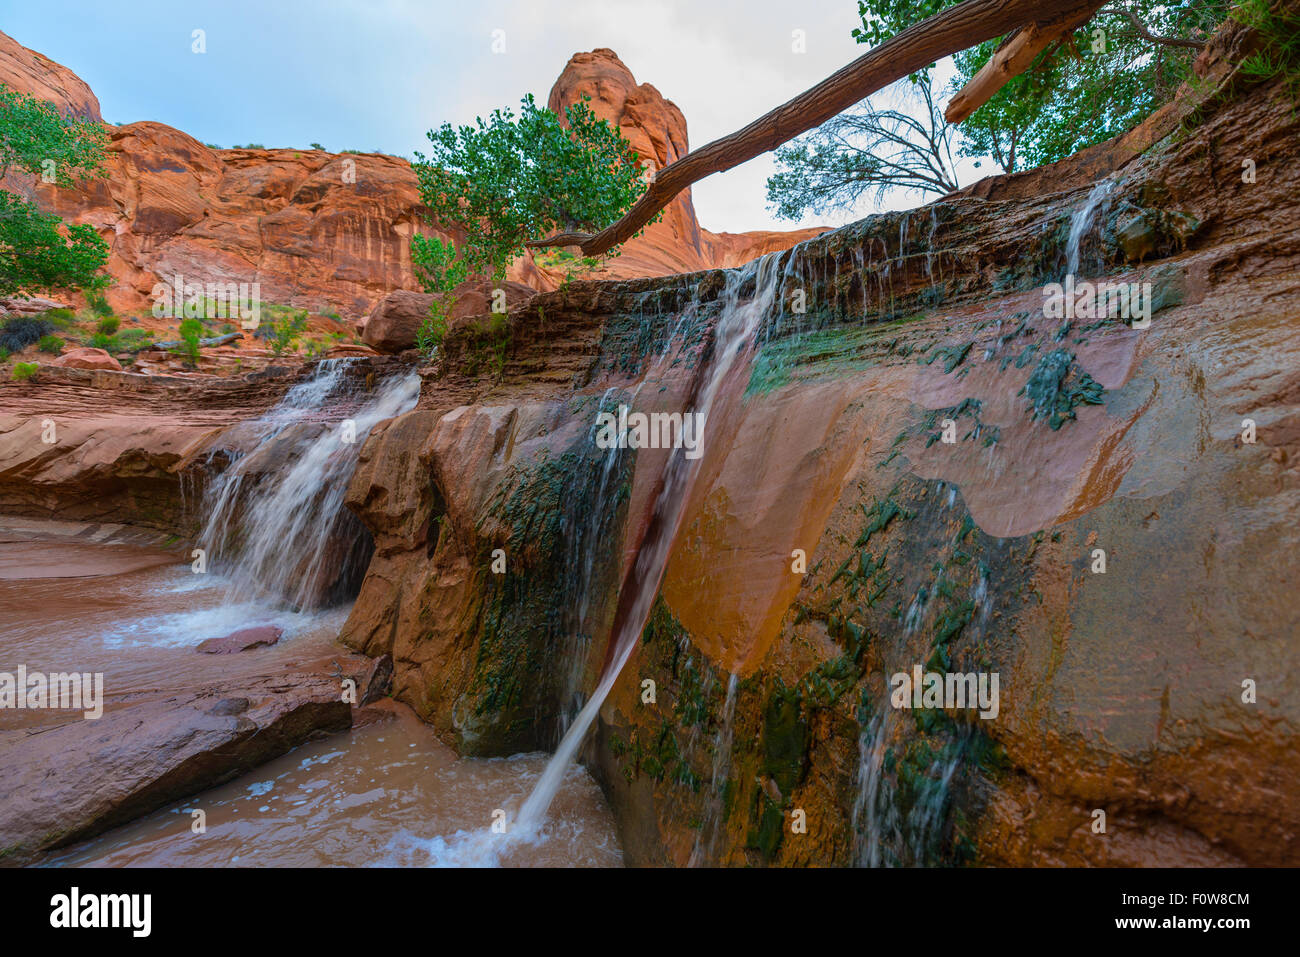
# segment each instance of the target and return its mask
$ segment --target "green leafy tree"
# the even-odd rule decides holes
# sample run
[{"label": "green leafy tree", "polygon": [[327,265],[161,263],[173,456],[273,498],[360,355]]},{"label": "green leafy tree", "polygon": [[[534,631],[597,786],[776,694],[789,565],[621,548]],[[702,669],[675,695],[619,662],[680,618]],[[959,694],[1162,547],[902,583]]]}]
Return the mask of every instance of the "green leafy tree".
[{"label": "green leafy tree", "polygon": [[300,337],[306,329],[308,321],[308,313],[304,308],[264,323],[258,334],[262,335],[263,328],[273,353],[277,357],[295,348]]},{"label": "green leafy tree", "polygon": [[470,274],[501,280],[509,264],[525,251],[525,242],[559,232],[595,232],[617,220],[637,201],[648,181],[647,172],[620,132],[595,116],[585,99],[569,106],[563,120],[549,109],[539,108],[531,95],[524,97],[518,117],[510,109],[494,111],[488,120],[478,118],[475,126],[443,126],[428,133],[431,149],[429,157],[417,152],[415,165],[421,198],[433,220],[445,229],[462,231],[466,239],[458,251]]},{"label": "green leafy tree", "polygon": [[429,355],[440,345],[444,337],[455,301],[453,290],[468,277],[468,265],[463,258],[457,258],[455,245],[436,238],[416,234],[412,240],[412,256],[415,273],[424,291],[434,296],[429,313],[417,333],[417,348]]},{"label": "green leafy tree", "polygon": [[[1170,98],[1180,83],[1189,76],[1192,60],[1214,28],[1227,17],[1228,0],[1119,0],[1097,12],[1090,22],[1039,54],[1030,68],[1011,80],[961,125],[961,155],[978,158],[989,156],[1006,172],[1049,163],[1126,131]],[[852,32],[857,41],[875,46],[909,26],[954,4],[959,0],[859,0],[858,9],[863,24]],[[991,40],[955,55],[955,89],[965,84],[993,55],[1001,41]]]},{"label": "green leafy tree", "polygon": [[179,327],[180,343],[172,349],[176,354],[184,357],[187,364],[192,367],[197,365],[200,354],[200,342],[203,330],[203,326],[200,320],[192,318],[183,319]]},{"label": "green leafy tree", "polygon": [[97,315],[103,317],[111,317],[114,315],[113,310],[105,297],[98,291],[92,290],[87,293],[87,303],[92,312]]},{"label": "green leafy tree", "polygon": [[[98,288],[105,280],[97,274],[107,260],[109,248],[90,225],[66,225],[56,216],[45,214],[17,194],[0,190],[0,295],[51,288]],[[102,162],[108,135],[102,124],[62,116],[52,104],[0,85],[0,178],[12,170],[30,173],[63,187],[72,186],[77,176],[103,175]]]}]

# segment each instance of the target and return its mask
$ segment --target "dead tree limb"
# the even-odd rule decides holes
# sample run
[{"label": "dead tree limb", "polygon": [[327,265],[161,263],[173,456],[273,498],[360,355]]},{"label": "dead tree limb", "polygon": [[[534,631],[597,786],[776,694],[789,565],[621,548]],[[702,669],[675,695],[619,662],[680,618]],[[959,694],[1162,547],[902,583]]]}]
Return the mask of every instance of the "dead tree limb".
[{"label": "dead tree limb", "polygon": [[[199,347],[214,347],[224,345],[230,342],[245,338],[239,331],[213,337],[200,339],[198,343]],[[165,350],[182,346],[183,340],[171,340],[173,341],[156,342],[151,344],[150,348]]]},{"label": "dead tree limb", "polygon": [[634,236],[650,219],[684,189],[708,175],[729,169],[768,151],[821,124],[885,86],[951,54],[1015,30],[1027,23],[1051,19],[1095,6],[1078,0],[966,0],[906,29],[833,74],[824,81],[734,133],[699,148],[660,170],[647,190],[623,218],[595,235],[568,233],[526,244],[535,248],[559,245],[580,245],[585,255],[596,256]]}]

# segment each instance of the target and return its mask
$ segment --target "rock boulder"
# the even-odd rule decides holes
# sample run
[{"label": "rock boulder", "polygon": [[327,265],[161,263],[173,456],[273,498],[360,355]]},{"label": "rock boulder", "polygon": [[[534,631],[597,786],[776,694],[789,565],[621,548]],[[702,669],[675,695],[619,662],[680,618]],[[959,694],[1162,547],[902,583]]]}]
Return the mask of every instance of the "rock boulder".
[{"label": "rock boulder", "polygon": [[196,651],[212,654],[230,654],[276,644],[283,633],[282,629],[273,625],[260,625],[237,630],[225,636],[206,639],[196,647]]},{"label": "rock boulder", "polygon": [[[429,313],[435,296],[406,290],[400,290],[387,294],[373,309],[364,326],[362,334],[363,341],[378,352],[396,353],[414,347],[419,330]],[[534,289],[521,283],[506,281],[499,283],[471,280],[456,287],[450,323],[472,316],[485,315],[493,311],[493,303],[498,300],[497,289],[503,294],[503,304],[506,310],[516,310],[536,293]]]},{"label": "rock boulder", "polygon": [[121,371],[123,366],[113,356],[103,349],[91,347],[81,347],[68,350],[48,364],[56,367]]}]

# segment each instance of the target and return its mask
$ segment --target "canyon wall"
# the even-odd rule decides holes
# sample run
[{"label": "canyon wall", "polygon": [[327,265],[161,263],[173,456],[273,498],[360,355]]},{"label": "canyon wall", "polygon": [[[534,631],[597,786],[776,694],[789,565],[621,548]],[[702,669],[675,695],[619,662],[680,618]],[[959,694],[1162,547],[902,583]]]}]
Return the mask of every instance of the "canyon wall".
[{"label": "canyon wall", "polygon": [[[650,447],[613,458],[593,443],[596,412],[625,403],[640,411],[687,411],[719,319],[759,293],[768,274],[780,285],[753,352],[707,425],[699,473],[651,621],[604,707],[586,756],[615,808],[631,864],[1293,864],[1300,860],[1294,635],[1300,406],[1295,334],[1300,315],[1300,209],[1288,171],[1296,160],[1297,120],[1283,86],[1228,83],[1225,92],[1072,165],[1068,160],[1000,200],[996,181],[918,210],[876,216],[804,243],[760,269],[574,285],[539,296],[505,323],[469,322],[454,330],[416,408],[369,439],[348,500],[375,534],[377,553],[342,637],[357,650],[394,657],[394,690],[463,753],[498,754],[551,745],[604,663],[618,588],[649,518],[667,453]],[[1072,227],[1082,215],[1079,274],[1149,286],[1150,327],[1111,317],[1049,315],[1043,290],[1064,274]],[[998,711],[900,709],[890,703],[893,676],[915,669],[1000,676]],[[1243,180],[1242,158],[1254,159],[1259,178]]]},{"label": "canyon wall", "polygon": [[[428,224],[411,167],[404,158],[372,153],[337,154],[313,149],[219,149],[162,123],[143,121],[111,126],[104,176],[66,190],[12,173],[5,185],[69,221],[92,224],[110,245],[108,302],[121,312],[148,309],[154,284],[178,273],[190,280],[260,282],[262,300],[361,321],[387,292],[419,288],[412,270],[408,243],[417,230],[460,241],[460,234]],[[591,95],[596,113],[617,125],[638,152],[658,168],[687,151],[686,121],[678,109],[647,84],[638,85],[612,50],[575,55],[549,94],[552,107]],[[595,272],[600,277],[652,276],[736,264],[819,233],[820,229],[716,235],[699,227],[688,192],[675,201],[665,222],[625,245],[623,255]],[[96,96],[74,73],[0,33],[0,82],[55,103],[62,111],[100,121]],[[511,267],[507,278],[543,290],[555,289],[565,277],[561,266],[539,266],[528,253]]]},{"label": "canyon wall", "polygon": [[[1300,861],[1295,657],[1300,401],[1296,330],[1300,317],[1300,200],[1292,181],[1300,127],[1284,83],[1249,85],[1206,61],[1202,74],[1226,82],[1224,92],[1138,129],[1135,134],[1032,175],[990,181],[922,209],[871,217],[742,269],[568,284],[502,317],[467,317],[453,327],[412,411],[375,430],[361,451],[346,503],[370,527],[376,551],[341,637],[356,650],[393,657],[393,692],[464,754],[498,755],[552,745],[604,665],[619,589],[652,514],[668,451],[644,447],[613,456],[593,443],[596,414],[626,404],[642,411],[688,411],[713,353],[717,324],[766,290],[776,299],[707,424],[698,471],[650,623],[605,705],[583,760],[603,780],[630,864],[1294,864]],[[226,427],[281,396],[292,376],[273,372],[219,386],[64,369],[32,385],[0,383],[0,505],[9,510],[168,526],[183,505],[179,476],[202,477],[205,451],[234,439]],[[1061,279],[1072,249],[1082,275],[1150,286],[1151,324],[1046,314],[1044,287]],[[914,669],[999,675],[997,711],[895,708],[891,680]],[[626,77],[601,107],[628,112],[653,97]],[[657,235],[685,243],[698,224],[678,205]],[[668,124],[646,127],[655,149],[680,149]],[[44,417],[57,418],[64,441],[39,441]],[[167,222],[167,202],[150,200],[147,221]],[[172,415],[170,446],[148,437]],[[610,70],[599,50],[578,68]],[[268,160],[267,194],[285,188]],[[381,377],[396,359],[356,371]]]}]

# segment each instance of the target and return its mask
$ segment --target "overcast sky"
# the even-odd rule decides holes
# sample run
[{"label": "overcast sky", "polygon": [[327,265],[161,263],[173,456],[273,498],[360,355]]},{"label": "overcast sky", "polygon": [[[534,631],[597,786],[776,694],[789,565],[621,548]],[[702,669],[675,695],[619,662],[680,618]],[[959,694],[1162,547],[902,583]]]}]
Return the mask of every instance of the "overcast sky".
[{"label": "overcast sky", "polygon": [[[330,149],[380,150],[407,156],[424,145],[426,131],[446,121],[463,124],[532,92],[542,103],[571,54],[604,46],[616,51],[640,82],[650,82],[684,111],[693,148],[733,131],[819,81],[866,51],[849,33],[859,23],[856,0],[300,0],[189,0],[182,5],[162,0],[40,0],[8,6],[0,30],[79,73],[99,97],[105,119],[117,123],[148,119],[168,123],[207,143],[305,147],[315,141]],[[717,232],[795,226],[774,218],[766,207],[765,181],[774,168],[770,154],[696,184],[694,197],[701,224]],[[810,217],[803,223],[841,223],[873,211],[866,200],[856,216]],[[205,30],[206,54],[191,53],[192,32]],[[795,30],[804,31],[806,53],[791,50]],[[505,53],[492,52],[495,30],[504,31]],[[898,196],[887,207],[918,205],[915,197]]]}]

